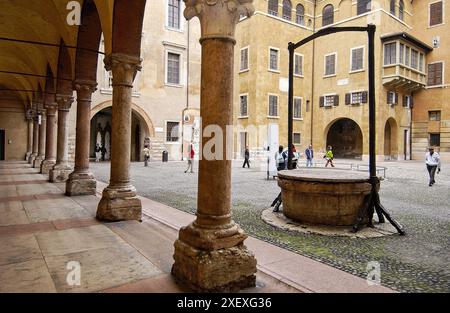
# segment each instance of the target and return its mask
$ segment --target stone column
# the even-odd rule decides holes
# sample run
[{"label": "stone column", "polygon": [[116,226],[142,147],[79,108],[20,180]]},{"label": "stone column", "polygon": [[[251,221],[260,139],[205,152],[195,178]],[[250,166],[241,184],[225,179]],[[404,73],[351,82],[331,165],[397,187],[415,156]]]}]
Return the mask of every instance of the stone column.
[{"label": "stone column", "polygon": [[40,115],[39,134],[38,138],[39,136],[38,142],[39,140],[38,149],[38,154],[35,160],[34,159],[33,167],[36,168],[40,169],[41,164],[45,158],[46,138],[46,110],[44,109],[39,109],[38,114]]},{"label": "stone column", "polygon": [[36,110],[34,111],[33,122],[33,144],[32,153],[29,158],[28,161],[29,164],[33,165],[36,158],[38,154],[39,138],[39,120],[38,115]]},{"label": "stone column", "polygon": [[[197,218],[193,223],[180,229],[178,240],[175,242],[174,263],[172,273],[176,279],[183,282],[196,291],[209,292],[235,291],[244,288],[255,286],[256,259],[243,243],[247,236],[243,231],[231,218],[231,158],[227,158],[225,153],[227,144],[233,138],[227,138],[226,126],[233,125],[233,80],[234,30],[241,14],[251,16],[254,10],[251,0],[187,0],[184,15],[188,20],[197,15],[200,19],[202,35],[200,42],[202,46],[201,75],[201,103],[200,108],[203,128],[213,125],[220,127],[224,135],[223,156],[212,159],[203,155],[199,165],[198,197]],[[210,138],[202,138],[203,148]]]},{"label": "stone column", "polygon": [[97,218],[101,220],[111,221],[128,220],[141,220],[141,203],[136,194],[136,189],[131,185],[129,175],[130,157],[131,135],[131,105],[133,81],[137,71],[141,69],[141,59],[137,57],[120,54],[113,54],[105,58],[105,66],[107,70],[112,70],[113,76],[113,94],[112,117],[111,165],[110,184],[104,189],[101,200],[98,206],[97,214]]},{"label": "stone column", "polygon": [[50,171],[49,176],[51,182],[65,182],[68,178],[69,174],[73,171],[73,168],[69,165],[68,160],[68,115],[72,104],[74,100],[72,95],[57,95],[56,99],[58,104],[58,124],[57,147],[57,154],[56,163]]},{"label": "stone column", "polygon": [[56,129],[57,123],[56,117],[57,109],[57,103],[46,103],[45,108],[46,106],[46,113],[47,117],[46,126],[46,139],[45,158],[41,165],[40,172],[43,174],[49,174],[49,172],[53,167],[56,163]]},{"label": "stone column", "polygon": [[27,150],[25,158],[26,161],[28,161],[33,149],[33,118],[32,113],[30,110],[30,115],[27,115],[26,120],[27,118],[28,129],[27,146]]},{"label": "stone column", "polygon": [[77,92],[77,111],[76,132],[75,155],[75,167],[73,171],[66,182],[66,195],[70,196],[81,195],[95,195],[96,191],[96,181],[93,174],[89,170],[90,129],[90,120],[91,100],[92,94],[96,89],[97,83],[94,81],[76,80],[74,84],[74,88]]}]

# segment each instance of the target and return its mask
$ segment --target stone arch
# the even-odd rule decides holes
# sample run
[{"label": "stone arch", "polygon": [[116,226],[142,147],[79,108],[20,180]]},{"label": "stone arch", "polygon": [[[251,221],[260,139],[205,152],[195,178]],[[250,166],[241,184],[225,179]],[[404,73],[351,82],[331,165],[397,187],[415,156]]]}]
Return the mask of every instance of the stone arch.
[{"label": "stone arch", "polygon": [[398,125],[395,119],[391,117],[386,121],[384,131],[384,154],[385,160],[397,160],[398,158]]},{"label": "stone arch", "polygon": [[[136,113],[143,120],[146,127],[147,128],[143,130],[151,137],[155,137],[155,133],[154,126],[152,121],[146,112],[139,106],[134,103],[132,103],[132,111]],[[111,107],[112,107],[112,102],[113,101],[109,100],[98,104],[92,108],[91,109],[91,119],[99,112],[106,108]]]},{"label": "stone arch", "polygon": [[361,159],[363,154],[363,134],[360,126],[354,120],[347,118],[338,118],[329,123],[325,130],[326,146],[332,146],[333,148],[334,156],[338,158],[346,158]]},{"label": "stone arch", "polygon": [[57,72],[56,92],[57,94],[72,95],[73,92],[72,81],[73,74],[72,69],[72,63],[70,55],[68,50],[65,45],[63,40],[61,39],[59,51],[58,63]]}]

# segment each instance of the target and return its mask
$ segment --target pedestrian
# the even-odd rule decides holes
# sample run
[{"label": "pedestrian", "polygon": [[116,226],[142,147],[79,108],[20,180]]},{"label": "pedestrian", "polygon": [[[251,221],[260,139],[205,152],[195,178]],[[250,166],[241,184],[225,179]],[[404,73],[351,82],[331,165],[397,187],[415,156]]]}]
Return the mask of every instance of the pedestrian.
[{"label": "pedestrian", "polygon": [[437,169],[437,173],[440,173],[441,168],[440,157],[438,153],[434,151],[434,147],[429,147],[429,152],[426,153],[425,160],[426,166],[429,173],[429,186],[431,187],[435,182],[435,175]]},{"label": "pedestrian", "polygon": [[102,148],[101,150],[100,145],[99,143],[96,143],[95,152],[95,162],[99,162],[100,160]]},{"label": "pedestrian", "polygon": [[334,156],[332,151],[332,147],[330,146],[328,146],[327,151],[324,157],[327,161],[326,165],[324,166],[327,167],[329,163],[332,166],[330,167],[335,167],[333,163]]},{"label": "pedestrian", "polygon": [[292,168],[295,169],[297,168],[298,161],[300,157],[300,155],[297,151],[294,144],[292,144],[292,155],[293,153],[292,162]]},{"label": "pedestrian", "polygon": [[144,149],[143,148],[144,156],[144,166],[147,167],[148,167],[148,163],[150,159],[150,150],[146,145]]},{"label": "pedestrian", "polygon": [[191,173],[193,173],[193,164],[195,153],[194,148],[192,142],[191,142],[189,146],[188,153],[188,166],[184,173],[186,173],[190,170]]},{"label": "pedestrian", "polygon": [[275,154],[275,158],[277,169],[278,171],[285,170],[286,166],[286,153],[282,150],[285,148],[281,145],[280,145],[278,150]]},{"label": "pedestrian", "polygon": [[313,160],[314,154],[313,150],[312,145],[308,145],[310,146],[305,150],[306,162],[306,167],[312,167],[313,165]]},{"label": "pedestrian", "polygon": [[250,168],[250,164],[249,159],[250,155],[248,146],[247,145],[244,153],[244,162],[242,167],[245,168],[245,165],[247,165],[249,169]]}]

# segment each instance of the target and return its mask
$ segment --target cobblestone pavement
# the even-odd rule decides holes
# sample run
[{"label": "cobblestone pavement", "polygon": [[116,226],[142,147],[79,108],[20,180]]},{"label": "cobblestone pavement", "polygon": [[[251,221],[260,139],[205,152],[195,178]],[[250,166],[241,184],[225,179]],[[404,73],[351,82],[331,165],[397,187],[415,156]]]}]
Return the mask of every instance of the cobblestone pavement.
[{"label": "cobblestone pavement", "polygon": [[[261,212],[268,207],[280,191],[275,180],[266,180],[266,173],[252,163],[252,169],[242,169],[240,161],[234,161],[232,180],[233,214],[234,218],[248,234],[362,277],[367,277],[367,265],[369,261],[380,262],[382,284],[396,290],[408,292],[450,292],[450,164],[443,164],[441,173],[436,176],[436,183],[432,188],[427,185],[427,172],[423,162],[413,161],[381,162],[376,165],[387,167],[386,178],[381,185],[381,201],[395,219],[405,227],[408,236],[392,236],[368,239],[359,239],[294,233],[280,230],[268,225],[261,220]],[[197,184],[197,174],[184,173],[186,162],[152,162],[146,169],[142,163],[132,163],[131,168],[132,182],[137,189],[139,194],[187,212],[194,213],[196,206]],[[98,180],[109,182],[109,163],[91,163],[91,167]],[[357,161],[335,160],[339,167],[346,167],[346,163],[362,163]],[[199,169],[196,162],[195,170]]]}]

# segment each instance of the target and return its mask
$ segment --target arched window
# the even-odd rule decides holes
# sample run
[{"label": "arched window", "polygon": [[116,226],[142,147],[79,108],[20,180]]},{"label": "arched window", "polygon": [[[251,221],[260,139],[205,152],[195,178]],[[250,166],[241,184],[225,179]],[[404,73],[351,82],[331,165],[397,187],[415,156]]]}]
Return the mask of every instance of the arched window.
[{"label": "arched window", "polygon": [[396,11],[396,0],[390,0],[390,13],[393,15],[395,15]]},{"label": "arched window", "polygon": [[371,11],[371,0],[358,0],[357,3],[357,15],[363,14],[367,12]]},{"label": "arched window", "polygon": [[283,0],[282,15],[283,19],[289,20],[290,22],[291,18],[292,6],[290,1],[288,0]]},{"label": "arched window", "polygon": [[268,13],[275,16],[278,16],[278,0],[268,0]]},{"label": "arched window", "polygon": [[304,10],[304,9],[303,5],[299,4],[296,7],[296,23],[301,25],[305,25]]},{"label": "arched window", "polygon": [[329,25],[334,23],[334,9],[333,5],[329,4],[324,7],[322,13],[322,26],[324,26]]},{"label": "arched window", "polygon": [[403,21],[404,19],[404,1],[402,0],[400,0],[399,5],[399,19]]}]

